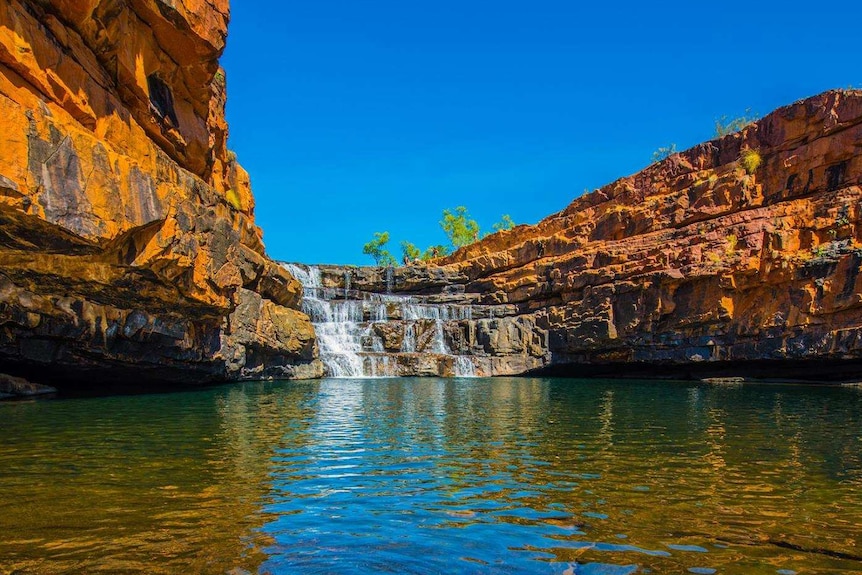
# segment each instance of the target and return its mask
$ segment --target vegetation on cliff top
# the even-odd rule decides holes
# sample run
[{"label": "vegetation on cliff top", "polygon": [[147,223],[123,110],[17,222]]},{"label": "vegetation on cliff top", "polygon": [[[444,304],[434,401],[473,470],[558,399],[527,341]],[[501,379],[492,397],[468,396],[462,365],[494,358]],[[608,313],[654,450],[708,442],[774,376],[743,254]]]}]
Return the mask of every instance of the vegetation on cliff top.
[{"label": "vegetation on cliff top", "polygon": [[479,225],[475,220],[470,218],[466,206],[458,206],[453,210],[445,209],[442,214],[443,219],[439,222],[446,235],[449,240],[451,246],[456,249],[470,244],[479,240]]},{"label": "vegetation on cliff top", "polygon": [[733,118],[728,118],[728,116],[723,116],[715,120],[715,136],[720,138],[732,134],[741,130],[747,126],[755,122],[759,117],[759,115],[752,113],[750,108],[745,110],[743,115]]},{"label": "vegetation on cliff top", "polygon": [[659,147],[653,154],[652,159],[654,163],[660,162],[661,161],[676,153],[677,153],[677,148],[675,143],[672,143],[668,146]]},{"label": "vegetation on cliff top", "polygon": [[[750,108],[745,110],[744,114],[738,117],[730,118],[726,115],[715,120],[715,137],[720,138],[738,132],[759,119],[758,114],[753,114]],[[652,153],[652,162],[655,163],[659,162],[678,152],[676,142],[669,145],[660,147]],[[759,164],[759,156],[757,156],[758,160],[757,164],[753,169],[748,169],[748,164],[743,160],[746,170],[751,174]]]},{"label": "vegetation on cliff top", "polygon": [[[440,244],[430,246],[423,251],[413,243],[406,240],[401,242],[402,262],[407,264],[420,260],[425,262],[447,255],[458,248],[472,244],[488,234],[481,234],[479,224],[470,217],[468,210],[465,206],[459,206],[453,209],[445,209],[442,213],[442,218],[439,223],[448,240],[448,245]],[[377,266],[392,266],[399,264],[386,247],[391,236],[388,231],[374,233],[374,238],[363,246],[363,253],[370,256]],[[516,224],[509,214],[504,214],[499,222],[492,225],[494,233],[514,228]]]}]

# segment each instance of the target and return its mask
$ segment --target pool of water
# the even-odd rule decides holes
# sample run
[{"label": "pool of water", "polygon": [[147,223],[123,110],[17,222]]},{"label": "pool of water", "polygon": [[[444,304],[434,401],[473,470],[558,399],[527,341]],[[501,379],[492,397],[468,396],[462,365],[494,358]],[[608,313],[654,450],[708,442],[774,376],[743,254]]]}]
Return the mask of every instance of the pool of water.
[{"label": "pool of water", "polygon": [[848,388],[796,386],[724,386],[693,383],[505,378],[497,379],[386,379],[242,384],[181,393],[0,403],[0,573],[377,573],[547,573],[619,575],[639,573],[802,574],[862,573],[862,391]]}]

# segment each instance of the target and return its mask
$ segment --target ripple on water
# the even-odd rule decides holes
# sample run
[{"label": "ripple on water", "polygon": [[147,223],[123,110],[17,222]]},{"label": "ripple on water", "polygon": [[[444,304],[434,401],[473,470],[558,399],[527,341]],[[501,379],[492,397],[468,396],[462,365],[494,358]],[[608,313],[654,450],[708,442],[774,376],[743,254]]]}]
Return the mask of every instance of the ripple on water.
[{"label": "ripple on water", "polygon": [[[597,575],[736,572],[792,575],[782,564],[811,575],[858,571],[858,563],[839,558],[854,551],[851,542],[862,540],[862,449],[862,395],[838,389],[771,386],[727,389],[692,384],[525,379],[331,381],[283,384],[246,384],[171,395],[80,399],[0,407],[4,441],[0,445],[0,532],[17,534],[0,540],[0,557],[13,557],[8,569],[42,573],[89,572],[104,566],[127,573],[328,573],[348,569],[353,573],[561,573]],[[833,557],[762,543],[773,539],[833,552]]]},{"label": "ripple on water", "polygon": [[708,549],[701,546],[695,545],[669,544],[665,545],[670,549],[678,551],[693,552],[704,553],[708,553]]}]

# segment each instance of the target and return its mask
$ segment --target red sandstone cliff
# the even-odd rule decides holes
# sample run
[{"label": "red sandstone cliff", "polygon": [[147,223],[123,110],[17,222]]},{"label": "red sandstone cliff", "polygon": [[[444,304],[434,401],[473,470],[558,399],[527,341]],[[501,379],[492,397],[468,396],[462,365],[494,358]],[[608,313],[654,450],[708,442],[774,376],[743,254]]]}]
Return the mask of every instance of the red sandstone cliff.
[{"label": "red sandstone cliff", "polygon": [[226,148],[225,77],[217,62],[224,46],[229,15],[227,0],[86,0],[4,0],[0,10],[0,369],[28,373],[51,369],[64,375],[178,379],[192,381],[261,376],[314,376],[320,373],[313,330],[306,316],[297,310],[302,286],[265,256],[260,229],[253,223],[254,204],[247,175]]},{"label": "red sandstone cliff", "polygon": [[577,199],[565,209],[532,226],[523,226],[493,235],[444,259],[446,273],[466,276],[466,291],[482,294],[481,302],[515,305],[518,316],[532,318],[540,329],[547,331],[551,364],[568,365],[578,374],[584,366],[759,361],[772,362],[783,360],[857,360],[862,358],[862,170],[862,91],[832,91],[781,108],[736,134],[704,143]]}]

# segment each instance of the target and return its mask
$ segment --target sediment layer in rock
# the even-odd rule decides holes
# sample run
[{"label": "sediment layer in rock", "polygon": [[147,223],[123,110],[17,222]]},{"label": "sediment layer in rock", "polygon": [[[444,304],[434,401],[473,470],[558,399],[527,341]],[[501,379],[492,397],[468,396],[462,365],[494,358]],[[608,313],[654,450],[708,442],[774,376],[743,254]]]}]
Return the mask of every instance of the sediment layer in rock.
[{"label": "sediment layer in rock", "polygon": [[254,203],[247,175],[226,147],[225,77],[217,62],[224,45],[229,16],[227,0],[178,4],[161,0],[101,0],[82,2],[9,0],[0,4],[0,362],[7,371],[26,373],[49,369],[73,379],[133,377],[195,382],[254,377],[319,375],[313,326],[298,309],[302,286],[265,256],[260,229],[254,224]]}]

